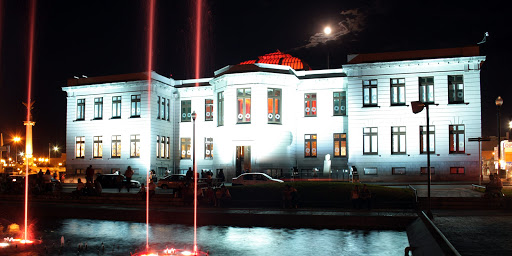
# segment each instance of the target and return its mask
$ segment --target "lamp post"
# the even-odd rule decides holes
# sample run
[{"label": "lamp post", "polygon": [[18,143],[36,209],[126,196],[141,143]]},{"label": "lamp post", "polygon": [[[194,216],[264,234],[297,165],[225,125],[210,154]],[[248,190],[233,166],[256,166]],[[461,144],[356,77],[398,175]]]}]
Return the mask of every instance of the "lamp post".
[{"label": "lamp post", "polygon": [[503,104],[503,100],[500,95],[495,101],[495,103],[497,107],[497,118],[498,138],[498,169],[497,171],[498,177],[501,176],[501,162],[500,164],[501,156],[501,117],[500,113],[501,107]]},{"label": "lamp post", "polygon": [[[327,56],[327,69],[331,68],[330,67],[330,63],[329,63],[330,61],[329,50],[327,46],[327,40],[326,40]],[[324,33],[327,37],[328,36],[331,34],[332,30],[329,26],[328,26],[324,28]]]},{"label": "lamp post", "polygon": [[193,142],[192,146],[193,148],[192,155],[193,159],[194,189],[194,241],[194,252],[197,252],[197,236],[196,232],[197,224],[197,183],[198,177],[196,167],[195,146],[196,142],[195,135],[195,122],[197,115],[195,111],[194,110],[192,114],[193,124]]},{"label": "lamp post", "polygon": [[433,104],[426,102],[424,103],[420,101],[412,101],[411,104],[412,110],[414,114],[416,114],[420,112],[425,108],[426,108],[426,129],[427,137],[426,135],[427,153],[427,173],[428,179],[427,177],[428,194],[427,213],[426,213],[429,218],[433,217],[431,210],[431,177],[430,154],[430,140],[429,117],[429,105],[436,105],[438,104]]},{"label": "lamp post", "polygon": [[15,145],[15,152],[16,158],[15,156],[16,166],[18,162],[17,159],[17,154],[18,156],[17,149],[18,144],[21,140],[21,138],[17,136],[13,138],[13,141]]}]

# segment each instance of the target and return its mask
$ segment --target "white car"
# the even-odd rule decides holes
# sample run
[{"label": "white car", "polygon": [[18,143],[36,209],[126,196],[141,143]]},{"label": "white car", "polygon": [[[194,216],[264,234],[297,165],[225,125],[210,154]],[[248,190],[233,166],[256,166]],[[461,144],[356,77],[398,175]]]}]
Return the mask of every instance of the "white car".
[{"label": "white car", "polygon": [[278,179],[274,179],[268,175],[264,173],[244,173],[237,177],[232,179],[232,185],[251,185],[268,183],[272,183],[276,182],[281,183],[284,181]]}]

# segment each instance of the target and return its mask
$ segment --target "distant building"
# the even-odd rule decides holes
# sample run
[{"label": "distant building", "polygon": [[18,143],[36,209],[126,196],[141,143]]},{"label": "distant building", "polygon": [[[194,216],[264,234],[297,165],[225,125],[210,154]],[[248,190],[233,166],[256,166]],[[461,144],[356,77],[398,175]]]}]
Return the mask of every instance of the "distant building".
[{"label": "distant building", "polygon": [[[479,175],[478,158],[478,143],[467,143],[469,137],[481,137],[480,68],[486,57],[480,56],[477,47],[389,53],[350,55],[348,64],[339,69],[313,70],[299,59],[278,51],[234,66],[228,66],[216,71],[213,78],[176,80],[153,73],[150,87],[145,73],[73,79],[63,89],[67,94],[67,175],[82,174],[90,164],[100,173],[124,172],[128,165],[135,169],[136,177],[143,179],[146,171],[154,169],[160,177],[167,172],[182,173],[192,166],[192,112],[196,112],[196,161],[198,171],[211,170],[215,174],[222,169],[228,180],[245,171],[265,172],[274,177],[291,177],[294,173],[300,177],[347,178],[345,171],[355,165],[362,181],[386,181],[425,180],[426,166],[426,152],[430,149],[434,180],[477,180]],[[430,147],[426,145],[426,113],[413,114],[409,102],[418,100],[430,103]],[[324,168],[328,162],[330,158],[330,168]]]}]

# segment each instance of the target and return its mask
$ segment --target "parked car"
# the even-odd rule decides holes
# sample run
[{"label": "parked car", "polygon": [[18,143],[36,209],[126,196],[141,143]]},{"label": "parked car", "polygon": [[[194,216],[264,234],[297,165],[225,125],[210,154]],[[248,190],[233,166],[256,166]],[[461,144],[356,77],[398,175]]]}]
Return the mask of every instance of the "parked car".
[{"label": "parked car", "polygon": [[[126,184],[126,180],[127,181],[125,176],[121,174],[101,174],[97,176],[96,180],[98,180],[103,188],[117,188],[118,186],[117,182],[119,175],[123,181],[123,185]],[[139,181],[131,179],[130,183],[130,187],[133,188],[138,188],[142,185]]]},{"label": "parked car", "polygon": [[276,182],[281,183],[284,181],[277,179],[275,179],[264,173],[244,173],[237,177],[232,179],[232,185],[251,185],[268,183],[272,183]]},{"label": "parked car", "polygon": [[157,185],[157,187],[159,187],[163,189],[176,189],[184,186],[186,182],[186,175],[182,174],[173,174],[166,176],[163,178],[158,180]]}]

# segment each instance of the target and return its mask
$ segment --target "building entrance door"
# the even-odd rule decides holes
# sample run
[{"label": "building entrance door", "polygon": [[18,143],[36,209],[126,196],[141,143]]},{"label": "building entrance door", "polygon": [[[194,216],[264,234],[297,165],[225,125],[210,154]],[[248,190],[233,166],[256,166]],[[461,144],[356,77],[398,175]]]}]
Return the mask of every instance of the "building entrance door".
[{"label": "building entrance door", "polygon": [[236,146],[236,176],[240,175],[241,174],[245,171],[250,171],[251,169],[251,146]]}]

